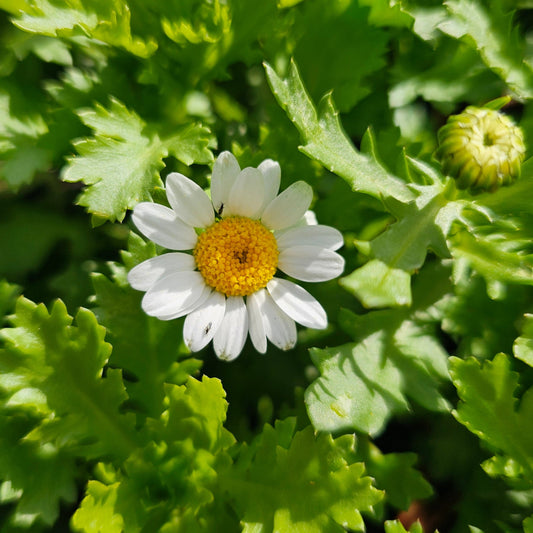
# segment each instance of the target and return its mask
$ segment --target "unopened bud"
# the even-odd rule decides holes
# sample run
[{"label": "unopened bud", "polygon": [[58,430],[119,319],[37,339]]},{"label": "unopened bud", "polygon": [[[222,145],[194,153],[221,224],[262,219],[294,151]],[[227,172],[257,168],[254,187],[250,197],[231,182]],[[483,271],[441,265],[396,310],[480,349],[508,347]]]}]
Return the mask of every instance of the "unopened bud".
[{"label": "unopened bud", "polygon": [[454,178],[459,189],[484,190],[492,192],[503,186],[512,184],[520,175],[521,164],[524,158],[525,148],[522,131],[505,115],[492,109],[469,106],[460,114],[451,116],[438,133],[439,145],[436,155],[441,161],[444,173]]}]

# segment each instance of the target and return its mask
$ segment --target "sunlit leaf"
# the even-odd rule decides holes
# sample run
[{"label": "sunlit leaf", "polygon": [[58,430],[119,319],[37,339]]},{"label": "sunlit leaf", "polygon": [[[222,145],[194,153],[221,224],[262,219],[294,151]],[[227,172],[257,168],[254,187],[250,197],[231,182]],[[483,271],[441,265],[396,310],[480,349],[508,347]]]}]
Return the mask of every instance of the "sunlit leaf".
[{"label": "sunlit leaf", "polygon": [[85,34],[115,46],[121,46],[132,53],[141,57],[147,57],[155,51],[157,44],[152,40],[145,41],[131,34],[130,20],[131,16],[128,4],[123,0],[114,0],[104,3],[93,0],[83,3],[79,0],[73,0],[60,4],[47,0],[35,0],[30,7],[22,5],[15,22],[17,26],[29,32],[51,36],[73,37]]},{"label": "sunlit leaf", "polygon": [[372,312],[359,316],[345,310],[340,315],[341,324],[356,342],[332,348],[311,350],[311,356],[321,375],[307,388],[305,398],[310,418],[316,429],[333,432],[356,430],[372,435],[382,432],[387,422],[393,415],[410,411],[409,399],[433,411],[446,411],[450,407],[438,388],[448,379],[447,362],[447,353],[434,337],[431,316],[439,316],[438,304],[446,294],[448,270],[438,267],[428,269],[418,280],[412,309],[395,309]]},{"label": "sunlit leaf", "polygon": [[502,7],[503,3],[499,1],[493,3],[489,9],[482,4],[473,0],[448,0],[445,4],[454,17],[441,22],[438,28],[456,38],[465,37],[472,40],[485,63],[507,82],[510,87],[521,97],[532,97],[531,85],[533,80],[533,73],[530,66],[523,61],[523,45],[513,24],[513,12],[506,13]]},{"label": "sunlit leaf", "polygon": [[316,109],[303,84],[295,63],[291,63],[287,77],[283,80],[269,65],[265,65],[267,76],[274,94],[300,133],[304,145],[300,148],[306,155],[318,161],[329,170],[345,179],[353,189],[379,198],[391,196],[399,200],[410,200],[415,196],[402,181],[390,175],[374,160],[360,153],[349,140],[342,128],[337,111],[334,106],[330,95],[326,95],[321,101],[318,109]]},{"label": "sunlit leaf", "polygon": [[209,133],[206,128],[194,125],[184,128],[172,136],[162,140],[157,135],[146,132],[146,125],[140,117],[116,100],[112,100],[108,109],[98,105],[95,109],[80,111],[80,117],[85,124],[94,130],[95,136],[76,142],[76,149],[80,155],[71,158],[61,177],[68,182],[82,181],[88,186],[78,199],[79,204],[88,208],[89,212],[101,218],[121,221],[124,217],[127,209],[132,209],[138,202],[150,200],[154,187],[163,185],[158,172],[164,167],[163,158],[171,154],[186,164],[209,162],[212,156],[207,148]]},{"label": "sunlit leaf", "polygon": [[[236,463],[236,471],[228,481],[228,487],[236,508],[242,517],[245,532],[260,531],[267,533],[278,531],[341,532],[345,527],[361,532],[364,528],[361,512],[371,510],[383,495],[371,485],[371,478],[365,476],[363,463],[352,463],[344,456],[340,442],[325,434],[314,436],[311,426],[292,435],[294,424],[286,425],[291,421],[287,420],[274,427],[265,426],[262,435],[255,440]],[[342,437],[350,441],[351,437]]]}]

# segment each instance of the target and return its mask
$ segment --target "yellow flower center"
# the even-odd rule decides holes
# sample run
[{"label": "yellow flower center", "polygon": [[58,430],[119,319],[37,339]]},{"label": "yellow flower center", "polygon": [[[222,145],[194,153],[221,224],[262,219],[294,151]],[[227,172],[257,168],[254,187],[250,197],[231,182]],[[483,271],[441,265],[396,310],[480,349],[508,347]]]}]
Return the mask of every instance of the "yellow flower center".
[{"label": "yellow flower center", "polygon": [[196,247],[193,251],[197,266],[206,283],[217,291],[228,296],[240,296],[249,295],[266,286],[276,272],[279,253],[276,240],[272,232],[258,221],[243,217],[233,216],[216,222],[199,235]]}]

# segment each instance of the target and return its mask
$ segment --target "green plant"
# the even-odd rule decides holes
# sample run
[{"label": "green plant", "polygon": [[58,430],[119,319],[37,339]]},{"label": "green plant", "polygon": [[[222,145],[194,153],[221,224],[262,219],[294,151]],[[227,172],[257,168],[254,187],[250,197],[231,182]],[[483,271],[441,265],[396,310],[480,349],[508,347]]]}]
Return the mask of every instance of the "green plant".
[{"label": "green plant", "polygon": [[[164,3],[141,0],[0,0],[0,317],[0,527],[2,531],[164,532],[227,531],[266,532],[405,531],[533,531],[533,318],[533,166],[529,151],[533,130],[533,61],[529,44],[533,33],[530,2],[463,0],[356,0],[172,0]],[[168,206],[168,175],[180,172],[206,191],[217,155],[231,151],[241,167],[258,167],[266,158],[280,163],[282,189],[308,195],[317,222],[343,232],[345,269],[341,279],[302,285],[328,313],[326,329],[298,329],[296,347],[284,352],[291,343],[246,342],[237,361],[220,362],[210,344],[192,355],[182,335],[184,319],[160,320],[143,312],[142,293],[129,286],[128,271],[165,251],[139,235],[129,213],[142,202]],[[525,156],[514,154],[509,174],[474,193],[459,188],[473,183],[457,183],[446,172],[458,172],[438,147],[438,129],[470,105],[481,109],[488,103],[517,124],[524,136]],[[330,249],[337,247],[335,230],[325,230]],[[313,303],[314,323],[323,326],[321,311]],[[221,204],[211,217],[224,217]]]}]

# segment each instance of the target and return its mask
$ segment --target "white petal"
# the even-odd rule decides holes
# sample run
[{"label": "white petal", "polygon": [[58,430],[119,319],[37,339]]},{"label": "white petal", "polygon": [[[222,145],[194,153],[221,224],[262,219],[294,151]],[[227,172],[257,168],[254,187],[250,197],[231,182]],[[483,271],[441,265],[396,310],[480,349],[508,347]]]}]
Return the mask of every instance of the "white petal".
[{"label": "white petal", "polygon": [[214,208],[218,214],[222,214],[229,197],[230,192],[236,179],[240,172],[240,167],[235,157],[229,151],[224,151],[216,158],[213,168],[211,182],[211,197]]},{"label": "white petal", "polygon": [[275,346],[282,350],[288,350],[296,345],[297,335],[295,322],[280,309],[269,294],[265,291],[265,298],[263,304],[263,321],[267,337]]},{"label": "white petal", "polygon": [[275,230],[286,228],[294,225],[303,217],[311,202],[313,194],[312,189],[308,184],[302,181],[299,181],[294,183],[274,199],[265,209],[261,218],[262,222],[269,228]]},{"label": "white petal", "polygon": [[267,340],[263,320],[263,303],[266,297],[266,293],[265,289],[260,289],[260,290],[248,296],[247,297],[246,305],[248,310],[249,334],[251,340],[256,350],[261,353],[265,353],[267,348]]},{"label": "white petal", "polygon": [[277,195],[280,187],[281,171],[279,163],[276,162],[270,159],[265,159],[257,168],[264,176],[265,196],[263,206],[266,207]]},{"label": "white petal", "polygon": [[171,206],[180,219],[181,219],[194,228],[206,228],[214,223],[214,213],[211,201],[207,195],[199,185],[182,174],[176,173],[170,173],[166,179],[167,197]]},{"label": "white petal", "polygon": [[262,173],[258,170],[251,167],[247,167],[240,172],[232,188],[226,205],[223,212],[223,216],[236,215],[253,218],[260,215],[263,204],[264,196],[264,179]]},{"label": "white petal", "polygon": [[175,250],[186,250],[193,249],[196,244],[197,236],[193,228],[181,221],[173,210],[159,204],[148,202],[143,202],[136,205],[133,212],[132,219],[135,225],[143,235],[160,246]]},{"label": "white petal", "polygon": [[309,225],[307,226],[300,226],[291,228],[285,231],[278,237],[276,237],[278,248],[280,250],[300,245],[310,245],[318,247],[325,248],[332,250],[336,250],[343,245],[343,236],[338,230],[332,227],[324,225]]},{"label": "white petal", "polygon": [[209,289],[204,282],[203,278],[199,272],[186,272],[173,273],[166,276],[157,281],[146,293],[143,298],[142,303],[143,310],[150,316],[154,316],[163,320],[168,320],[182,316],[190,312],[202,303],[201,298],[204,300],[209,296],[209,290],[205,295],[205,289]]},{"label": "white petal", "polygon": [[151,258],[137,265],[130,270],[128,274],[128,282],[135,290],[147,291],[157,281],[163,277],[173,272],[186,271],[193,271],[196,267],[195,261],[193,256],[188,254],[177,252],[173,252]]},{"label": "white petal", "polygon": [[213,338],[223,320],[226,306],[226,297],[217,291],[213,291],[205,302],[186,317],[183,330],[183,336],[185,343],[191,351],[195,352],[200,350],[206,346]]},{"label": "white petal", "polygon": [[344,269],[344,259],[334,251],[313,246],[303,245],[286,249],[280,252],[278,263],[278,268],[290,276],[302,281],[315,282],[326,281],[334,278],[340,275]]},{"label": "white petal", "polygon": [[302,220],[303,224],[308,225],[317,225],[318,223],[315,212],[311,210],[307,210],[304,215]]},{"label": "white petal", "polygon": [[306,327],[317,329],[325,329],[327,326],[327,317],[326,313],[318,301],[308,292],[298,285],[287,280],[277,278],[273,278],[267,285],[268,291],[277,305],[292,319]]},{"label": "white petal", "polygon": [[244,346],[248,332],[248,316],[245,303],[242,297],[238,296],[234,297],[228,297],[226,301],[226,308],[223,320],[214,337],[213,344],[216,355],[223,360],[230,361],[238,357]]}]

